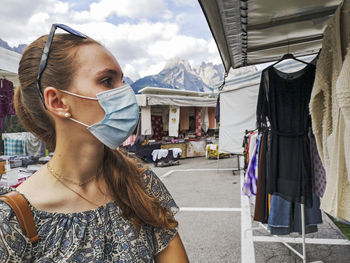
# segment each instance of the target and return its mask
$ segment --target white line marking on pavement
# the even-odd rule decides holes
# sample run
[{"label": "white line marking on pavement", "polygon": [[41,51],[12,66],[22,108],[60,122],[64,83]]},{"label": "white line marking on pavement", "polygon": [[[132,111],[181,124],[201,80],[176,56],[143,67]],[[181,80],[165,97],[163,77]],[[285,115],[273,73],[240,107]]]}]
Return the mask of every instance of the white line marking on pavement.
[{"label": "white line marking on pavement", "polygon": [[238,169],[236,168],[222,168],[218,169],[208,168],[206,169],[177,169],[171,170],[160,176],[160,178],[164,178],[170,175],[175,172],[188,172],[205,171],[232,171]]},{"label": "white line marking on pavement", "polygon": [[240,212],[243,210],[240,208],[218,208],[200,207],[180,207],[180,212],[200,212]]},{"label": "white line marking on pavement", "polygon": [[[253,238],[254,242],[275,242],[280,243],[278,242],[295,243],[302,243],[302,238],[281,237],[269,236],[254,236]],[[338,245],[350,245],[350,241],[346,239],[331,239],[311,238],[306,238],[306,243],[311,244],[317,244]]]},{"label": "white line marking on pavement", "polygon": [[[241,207],[242,211],[241,216],[241,262],[244,263],[255,263],[255,252],[253,240],[253,234],[251,230],[252,226],[251,223],[251,219],[250,206],[248,197],[241,194]],[[243,175],[244,177],[244,175],[241,171],[241,178],[240,176],[241,184],[241,188],[244,180]]]}]

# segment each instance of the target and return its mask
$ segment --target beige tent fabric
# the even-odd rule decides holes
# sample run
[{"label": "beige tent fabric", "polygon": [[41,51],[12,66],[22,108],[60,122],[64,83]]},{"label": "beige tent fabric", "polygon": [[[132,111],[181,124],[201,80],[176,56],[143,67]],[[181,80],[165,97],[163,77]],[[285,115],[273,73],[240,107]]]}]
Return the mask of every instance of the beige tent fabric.
[{"label": "beige tent fabric", "polygon": [[187,107],[181,107],[180,110],[180,130],[189,130],[190,126],[189,128],[189,108]]},{"label": "beige tent fabric", "polygon": [[348,2],[338,8],[334,16],[330,20],[327,27],[324,32],[324,39],[322,49],[319,60],[317,64],[316,76],[313,90],[311,95],[310,110],[312,117],[312,125],[321,159],[326,169],[327,185],[325,193],[321,203],[321,209],[335,217],[350,220],[350,184],[348,180],[345,157],[350,150],[350,144],[344,144],[345,135],[349,136],[345,126],[350,124],[348,121],[350,119],[349,110],[342,101],[350,100],[349,89],[350,85],[348,65],[350,58],[350,53],[346,55],[343,65],[343,58],[346,50],[342,50],[342,46],[348,46],[348,37],[342,37],[341,27],[344,27],[349,21],[349,15],[341,11],[347,10]]},{"label": "beige tent fabric", "polygon": [[333,15],[337,7],[341,0],[291,0],[287,1],[265,0],[198,0],[201,6],[219,50],[224,66],[228,74],[230,67],[237,68],[249,65],[278,60],[286,53],[292,53],[296,56],[302,56],[316,54],[321,47],[322,41],[322,34],[329,18]]}]

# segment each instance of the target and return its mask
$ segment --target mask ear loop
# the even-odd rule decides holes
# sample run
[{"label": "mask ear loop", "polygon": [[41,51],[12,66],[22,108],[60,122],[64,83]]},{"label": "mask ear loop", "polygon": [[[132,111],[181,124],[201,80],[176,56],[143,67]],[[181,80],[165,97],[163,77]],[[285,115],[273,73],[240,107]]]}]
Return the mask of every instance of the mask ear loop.
[{"label": "mask ear loop", "polygon": [[73,118],[70,118],[70,120],[71,120],[86,127],[89,128],[90,126]]},{"label": "mask ear loop", "polygon": [[[61,92],[77,97],[85,99],[98,101],[98,98],[89,97],[81,95],[76,94],[68,91],[62,90],[60,90]],[[69,119],[75,122],[88,128],[90,127],[90,126],[71,117]]]},{"label": "mask ear loop", "polygon": [[85,99],[94,100],[96,100],[97,102],[98,98],[89,97],[73,93],[68,91],[62,90],[60,90],[61,92],[77,97]]}]

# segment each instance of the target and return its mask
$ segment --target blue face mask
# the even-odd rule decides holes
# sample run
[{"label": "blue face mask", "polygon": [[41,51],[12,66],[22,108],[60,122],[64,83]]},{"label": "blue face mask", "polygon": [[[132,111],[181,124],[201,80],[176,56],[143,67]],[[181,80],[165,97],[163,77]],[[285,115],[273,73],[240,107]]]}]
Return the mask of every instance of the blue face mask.
[{"label": "blue face mask", "polygon": [[139,114],[139,110],[135,95],[130,85],[125,85],[121,87],[102,92],[96,94],[96,98],[94,98],[83,96],[77,94],[62,90],[62,92],[84,99],[97,100],[105,112],[105,118],[100,122],[90,126],[75,119],[71,118],[70,119],[88,128],[89,131],[106,146],[112,149],[116,149],[120,145],[132,134],[138,122]]}]

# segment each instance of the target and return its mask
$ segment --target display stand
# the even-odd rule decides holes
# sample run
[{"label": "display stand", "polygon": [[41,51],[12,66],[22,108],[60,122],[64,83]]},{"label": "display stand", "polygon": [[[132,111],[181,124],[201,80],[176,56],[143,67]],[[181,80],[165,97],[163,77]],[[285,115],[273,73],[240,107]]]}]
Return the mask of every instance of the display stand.
[{"label": "display stand", "polygon": [[[305,208],[304,204],[301,204],[300,209],[301,207],[301,217],[302,235],[302,254],[286,242],[281,239],[280,242],[284,245],[295,254],[303,260],[303,263],[306,263],[307,261],[305,236],[306,232],[305,223]],[[260,227],[261,226],[266,230],[268,230],[264,225],[260,223]],[[272,235],[275,237],[279,239],[280,239],[280,237],[276,235]],[[323,261],[317,261],[313,263],[320,263]]]},{"label": "display stand", "polygon": [[[306,239],[305,236],[306,232],[305,225],[305,208],[304,204],[301,204],[301,211],[302,235],[301,240],[298,238],[285,238],[275,235],[268,237],[272,240],[266,240],[265,236],[262,239],[257,236],[252,240],[255,242],[276,242],[281,243],[286,246],[289,250],[302,259],[303,263],[307,263],[306,243],[310,243],[320,245],[350,245],[350,241],[346,239],[324,239],[310,238]],[[289,244],[287,243],[298,243],[302,244],[302,254],[298,251]],[[254,228],[246,229],[246,231],[260,230],[262,228],[268,231],[267,227],[261,223],[259,223],[259,227]],[[313,261],[308,263],[320,263],[324,262],[319,260],[317,261]]]}]

